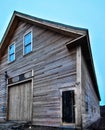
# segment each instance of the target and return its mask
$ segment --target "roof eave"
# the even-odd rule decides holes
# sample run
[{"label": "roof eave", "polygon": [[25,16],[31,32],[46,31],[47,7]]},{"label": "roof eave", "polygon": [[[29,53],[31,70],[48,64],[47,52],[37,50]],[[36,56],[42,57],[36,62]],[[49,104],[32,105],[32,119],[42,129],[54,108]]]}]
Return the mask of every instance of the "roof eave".
[{"label": "roof eave", "polygon": [[14,20],[18,19],[19,21],[19,19],[22,20],[27,21],[31,23],[36,24],[39,26],[41,26],[49,28],[55,30],[55,28],[57,32],[57,30],[60,31],[64,31],[70,33],[68,34],[72,34],[78,37],[78,36],[83,35],[84,32],[85,34],[86,30],[87,29],[75,27],[67,25],[62,24],[60,23],[54,22],[47,20],[43,20],[45,19],[38,18],[25,14],[15,11],[14,12],[8,26],[4,35],[1,41],[1,45],[2,44],[7,35],[10,28],[13,23]]},{"label": "roof eave", "polygon": [[18,22],[18,18],[17,20],[16,15],[17,14],[13,13],[12,17],[5,32],[1,41],[0,50],[2,54],[2,50],[3,52],[6,47],[6,45],[11,38],[13,36],[11,35],[15,30],[16,29]]},{"label": "roof eave", "polygon": [[67,42],[66,45],[69,49],[72,49],[77,46],[81,46],[82,51],[84,56],[85,57],[87,66],[91,76],[92,76],[92,80],[95,87],[94,88],[98,97],[99,101],[101,100],[98,88],[97,80],[95,72],[95,66],[94,68],[93,58],[91,50],[89,38],[88,32],[87,30],[87,35],[81,36],[81,37],[74,40],[70,42]]},{"label": "roof eave", "polygon": [[62,33],[64,35],[68,35],[73,37],[73,39],[77,38],[83,35],[86,31],[86,29],[79,28],[70,26],[69,25],[65,25],[63,24],[50,21],[38,18],[25,14],[15,11],[14,12],[10,21],[7,28],[1,41],[0,49],[1,53],[3,52],[6,47],[6,45],[9,41],[10,37],[13,36],[14,31],[18,24],[18,22],[22,20],[32,24],[34,24],[38,26],[40,26],[44,28],[50,29],[57,32]]}]

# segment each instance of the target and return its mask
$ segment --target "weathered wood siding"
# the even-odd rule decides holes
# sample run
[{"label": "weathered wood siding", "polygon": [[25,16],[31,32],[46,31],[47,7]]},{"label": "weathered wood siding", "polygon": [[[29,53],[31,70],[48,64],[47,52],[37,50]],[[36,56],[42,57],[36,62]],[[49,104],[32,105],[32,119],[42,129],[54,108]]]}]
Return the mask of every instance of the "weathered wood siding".
[{"label": "weathered wood siding", "polygon": [[83,128],[85,125],[85,127],[89,125],[93,122],[97,120],[100,116],[99,100],[95,92],[93,83],[91,77],[87,68],[86,63],[84,59],[83,54],[81,58],[82,66],[82,75],[81,73],[82,79],[81,78],[82,84],[82,108],[81,106],[82,110],[82,120]]},{"label": "weathered wood siding", "polygon": [[[16,58],[15,62],[8,64],[8,53],[7,48],[5,54],[2,58],[0,66],[0,73],[4,73],[6,70],[9,76],[9,77],[13,77],[24,72],[28,70],[33,69],[34,73],[33,82],[33,108],[32,110],[33,114],[32,116],[33,124],[37,125],[56,126],[60,126],[61,122],[61,112],[60,107],[61,109],[60,98],[60,88],[66,87],[66,83],[68,87],[70,83],[71,84],[74,84],[76,81],[76,49],[69,51],[66,46],[65,43],[71,40],[72,38],[43,28],[37,27],[34,25],[27,24],[22,22],[20,22],[18,27],[15,32],[12,38],[10,43],[15,42],[16,46]],[[29,28],[33,31],[33,50],[30,54],[23,56],[23,36]],[[4,92],[4,87],[3,85],[1,81],[0,96],[1,98],[3,94],[1,88],[2,88]],[[1,102],[0,107],[0,117],[3,117],[2,114],[1,108],[3,104]]]},{"label": "weathered wood siding", "polygon": [[6,65],[6,56],[7,54],[3,56],[0,60],[0,119],[2,122],[5,118],[6,114],[6,92],[7,94],[6,86],[5,73],[5,69],[4,68]]},{"label": "weathered wood siding", "polygon": [[76,111],[75,109],[76,113],[76,126],[81,129],[82,124],[81,115],[82,111],[81,113],[81,103],[82,95],[81,80],[81,63],[82,65],[81,58],[81,47],[79,47],[81,46],[77,47],[76,56],[76,100],[75,98],[76,102],[76,107],[75,105]]}]

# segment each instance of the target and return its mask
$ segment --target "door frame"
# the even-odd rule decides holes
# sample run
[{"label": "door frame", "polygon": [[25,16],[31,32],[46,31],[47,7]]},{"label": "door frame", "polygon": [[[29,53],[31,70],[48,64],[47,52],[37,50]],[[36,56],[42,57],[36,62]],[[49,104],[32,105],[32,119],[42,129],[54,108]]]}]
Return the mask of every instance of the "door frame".
[{"label": "door frame", "polygon": [[9,88],[19,84],[22,84],[30,81],[32,86],[30,87],[32,87],[31,94],[32,92],[31,97],[32,95],[31,99],[32,97],[31,110],[32,108],[31,115],[31,120],[29,121],[32,121],[33,115],[33,104],[32,106],[33,102],[33,78],[31,78],[18,82],[14,83],[10,85],[7,85],[7,95],[6,108],[7,108],[6,111],[6,120],[9,120]]},{"label": "door frame", "polygon": [[[76,123],[76,115],[77,111],[76,104],[76,92],[75,85],[71,86],[68,86],[60,89],[60,121],[62,126],[72,126],[73,124],[73,127]],[[75,115],[74,119],[75,117],[75,123],[64,123],[62,119],[63,118],[62,109],[62,104],[63,106],[62,101],[62,93],[65,91],[69,91],[72,90],[74,91],[74,96],[75,104],[74,108],[75,107],[74,109]]]}]

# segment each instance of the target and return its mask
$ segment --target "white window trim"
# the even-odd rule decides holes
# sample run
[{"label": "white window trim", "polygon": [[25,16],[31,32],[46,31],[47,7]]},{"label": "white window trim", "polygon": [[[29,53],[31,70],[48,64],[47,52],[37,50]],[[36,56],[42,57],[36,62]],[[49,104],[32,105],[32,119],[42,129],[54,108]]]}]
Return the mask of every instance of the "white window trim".
[{"label": "white window trim", "polygon": [[[16,52],[15,54],[16,49],[15,42],[12,42],[8,47],[8,63],[10,63],[14,62],[16,57]],[[9,52],[10,46],[13,45],[14,43],[14,60],[13,61],[9,61],[9,55],[10,57]]]},{"label": "white window trim", "polygon": [[[23,36],[23,52],[23,56],[27,55],[32,52],[33,48],[33,31],[34,30],[30,29],[26,31]],[[26,54],[24,52],[25,52],[24,48],[25,49],[24,43],[24,39],[25,35],[27,35],[29,33],[31,32],[32,37],[31,38],[31,51],[30,52]]]}]

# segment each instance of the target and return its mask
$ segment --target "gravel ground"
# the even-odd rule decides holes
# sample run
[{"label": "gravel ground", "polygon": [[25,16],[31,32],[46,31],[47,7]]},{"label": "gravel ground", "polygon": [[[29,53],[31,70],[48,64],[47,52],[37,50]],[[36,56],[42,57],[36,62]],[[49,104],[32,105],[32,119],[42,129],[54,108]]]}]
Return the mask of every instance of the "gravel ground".
[{"label": "gravel ground", "polygon": [[[31,123],[30,122],[26,122],[12,121],[9,121],[5,122],[0,122],[0,130],[42,130],[42,127],[41,129],[37,127],[31,126]],[[90,126],[87,130],[105,130],[105,117],[103,117],[101,118]]]},{"label": "gravel ground", "polygon": [[21,121],[23,122],[15,121],[8,121],[6,122],[0,122],[0,130],[23,130],[27,127],[27,130],[28,130],[28,128],[30,129],[29,130],[31,129],[27,126],[29,126],[30,124],[30,122],[25,122]]}]

